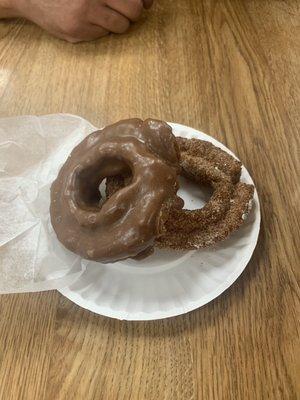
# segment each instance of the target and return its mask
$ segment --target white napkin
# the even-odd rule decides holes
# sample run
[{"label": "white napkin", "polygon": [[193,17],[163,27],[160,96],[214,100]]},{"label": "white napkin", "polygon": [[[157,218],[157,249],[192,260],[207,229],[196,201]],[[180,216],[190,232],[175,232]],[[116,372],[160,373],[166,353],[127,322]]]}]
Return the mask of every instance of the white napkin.
[{"label": "white napkin", "polygon": [[56,289],[66,286],[80,276],[84,270],[84,265],[81,258],[66,250],[58,241],[49,220],[50,190],[51,183],[56,177],[59,169],[73,148],[77,144],[88,134],[97,129],[87,121],[77,116],[66,114],[57,114],[42,116],[25,116],[0,119],[0,293],[27,292]]}]

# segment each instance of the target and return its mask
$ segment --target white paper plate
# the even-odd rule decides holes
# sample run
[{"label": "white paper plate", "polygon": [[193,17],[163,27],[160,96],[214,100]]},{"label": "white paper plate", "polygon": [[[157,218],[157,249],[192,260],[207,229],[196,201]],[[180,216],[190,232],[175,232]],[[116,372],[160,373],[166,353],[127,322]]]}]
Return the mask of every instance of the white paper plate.
[{"label": "white paper plate", "polygon": [[[114,318],[129,320],[155,320],[179,315],[188,312],[204,305],[218,296],[230,286],[239,276],[245,268],[251,257],[257,242],[260,225],[260,212],[258,196],[255,191],[253,209],[242,227],[227,240],[211,248],[202,250],[182,252],[162,250],[156,250],[153,255],[141,261],[127,260],[111,264],[104,264],[86,261],[86,270],[73,284],[58,291],[78,305],[95,313]],[[184,199],[186,208],[198,208],[204,204],[210,195],[187,181],[182,181],[180,196]],[[179,124],[171,123],[175,135],[190,138],[196,138],[209,141],[233,155],[225,146],[213,138],[201,132]],[[253,180],[243,166],[241,181],[253,184]]]}]

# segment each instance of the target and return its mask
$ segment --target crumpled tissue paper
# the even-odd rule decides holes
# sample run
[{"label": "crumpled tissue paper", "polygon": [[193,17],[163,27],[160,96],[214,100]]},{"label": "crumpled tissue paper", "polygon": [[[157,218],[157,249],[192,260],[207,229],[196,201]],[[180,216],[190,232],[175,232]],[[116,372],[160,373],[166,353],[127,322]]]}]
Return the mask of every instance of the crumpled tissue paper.
[{"label": "crumpled tissue paper", "polygon": [[50,223],[49,209],[50,203],[50,187],[60,168],[73,148],[87,135],[97,129],[87,121],[77,116],[66,114],[55,114],[57,115],[12,117],[0,119],[0,293],[30,292],[55,289],[61,288],[70,284],[82,274],[85,268],[85,263],[80,257],[66,250],[58,241]]}]

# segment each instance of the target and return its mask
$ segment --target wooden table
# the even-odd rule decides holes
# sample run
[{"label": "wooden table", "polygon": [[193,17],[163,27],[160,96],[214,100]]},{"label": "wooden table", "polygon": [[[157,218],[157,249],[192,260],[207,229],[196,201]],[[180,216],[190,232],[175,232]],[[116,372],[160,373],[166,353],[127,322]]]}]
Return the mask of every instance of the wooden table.
[{"label": "wooden table", "polygon": [[14,21],[0,23],[0,116],[65,112],[79,114],[99,126],[130,116],[155,117],[192,126],[212,135],[232,149],[244,162],[256,182],[262,205],[262,228],[257,248],[246,270],[234,285],[212,303],[186,315],[157,322],[122,322],[95,315],[76,306],[56,292],[0,296],[0,398],[4,400],[102,399],[106,400],[133,399],[141,400],[176,399],[242,399],[296,399],[298,332],[297,320],[299,264],[299,167],[299,62],[298,1],[264,1],[160,0],[130,32],[123,36],[111,36],[92,43],[73,45],[55,39],[29,23]]}]

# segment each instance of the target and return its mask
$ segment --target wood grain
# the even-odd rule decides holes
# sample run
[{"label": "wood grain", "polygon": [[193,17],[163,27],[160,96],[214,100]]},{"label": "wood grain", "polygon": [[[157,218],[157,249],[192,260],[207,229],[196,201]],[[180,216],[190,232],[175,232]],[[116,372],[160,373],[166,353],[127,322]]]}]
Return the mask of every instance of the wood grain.
[{"label": "wood grain", "polygon": [[192,126],[214,136],[228,146],[242,159],[256,182],[262,205],[262,227],[258,247],[245,272],[231,288],[210,304],[186,315],[162,321],[138,323],[121,322],[95,315],[76,306],[55,292],[0,296],[0,398],[7,400],[99,399],[168,400],[206,399],[243,400],[299,398],[299,292],[299,196],[300,60],[299,1],[264,1],[160,0],[130,32],[123,36],[111,36],[92,43],[73,45],[57,40],[33,25],[20,20],[0,22],[0,116],[65,112],[79,114],[99,126],[130,116],[155,117]]}]

